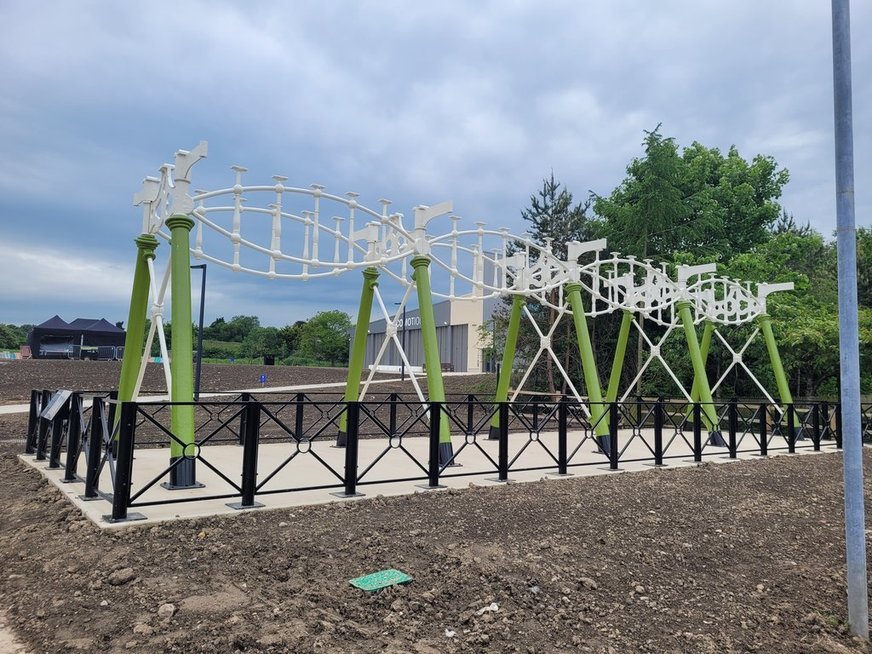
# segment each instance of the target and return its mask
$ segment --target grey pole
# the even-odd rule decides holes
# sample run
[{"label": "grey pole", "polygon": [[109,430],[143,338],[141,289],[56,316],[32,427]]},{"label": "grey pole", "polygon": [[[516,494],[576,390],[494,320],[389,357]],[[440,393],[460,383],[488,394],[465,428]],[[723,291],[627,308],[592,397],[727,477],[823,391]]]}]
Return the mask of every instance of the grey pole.
[{"label": "grey pole", "polygon": [[[404,304],[403,309],[403,320],[402,341],[402,345],[404,352],[405,356],[408,357],[406,350],[406,307]],[[401,361],[401,381],[405,381],[405,361],[403,358]]]},{"label": "grey pole", "polygon": [[859,352],[853,153],[851,69],[849,0],[832,0],[833,66],[837,231],[840,365],[846,551],[847,565],[848,620],[850,633],[869,638],[863,475],[863,458],[860,421]]},{"label": "grey pole", "polygon": [[201,284],[201,290],[199,312],[199,321],[197,343],[197,353],[195,373],[194,400],[199,401],[202,358],[202,348],[204,315],[205,290],[206,280],[206,270],[207,264],[192,265],[191,269],[201,269],[202,273]]}]

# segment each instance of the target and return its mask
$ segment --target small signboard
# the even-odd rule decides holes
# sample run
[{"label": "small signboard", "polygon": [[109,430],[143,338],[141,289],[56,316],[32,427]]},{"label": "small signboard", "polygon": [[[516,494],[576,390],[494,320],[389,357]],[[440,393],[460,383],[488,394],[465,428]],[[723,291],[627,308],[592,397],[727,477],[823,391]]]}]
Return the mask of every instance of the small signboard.
[{"label": "small signboard", "polygon": [[261,374],[259,378],[259,381],[262,386],[265,385],[265,384],[267,380],[267,375],[265,374]]},{"label": "small signboard", "polygon": [[40,414],[40,419],[53,420],[62,407],[64,407],[72,395],[72,390],[59,390],[55,392],[46,406]]},{"label": "small signboard", "polygon": [[370,592],[380,590],[387,587],[411,582],[413,578],[400,570],[394,569],[387,569],[349,580],[351,585],[362,590]]}]

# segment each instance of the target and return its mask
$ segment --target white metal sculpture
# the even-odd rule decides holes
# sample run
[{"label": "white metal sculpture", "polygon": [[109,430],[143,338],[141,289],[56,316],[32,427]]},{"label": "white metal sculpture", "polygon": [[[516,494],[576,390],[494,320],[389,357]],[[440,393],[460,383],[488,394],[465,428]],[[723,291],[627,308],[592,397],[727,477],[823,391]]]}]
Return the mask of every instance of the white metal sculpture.
[{"label": "white metal sculpture", "polygon": [[[373,268],[406,289],[401,305],[391,316],[376,288],[377,308],[389,325],[395,325],[415,286],[408,266],[414,257],[426,257],[432,264],[430,272],[431,295],[439,298],[521,296],[555,309],[557,322],[571,312],[566,299],[567,284],[580,284],[589,304],[583,312],[590,317],[622,311],[667,328],[659,342],[652,342],[637,321],[633,321],[650,352],[637,379],[655,359],[663,364],[687,400],[693,398],[660,354],[661,343],[682,324],[678,309],[683,302],[689,305],[694,324],[709,323],[718,328],[749,323],[765,314],[767,295],[792,288],[791,284],[759,284],[755,293],[751,285],[716,275],[714,264],[680,268],[674,281],[664,265],[613,252],[604,256],[607,242],[568,243],[566,261],[555,256],[550,243],[538,244],[527,234],[516,234],[505,228],[489,229],[481,222],[473,229],[462,229],[450,202],[414,207],[412,225],[407,225],[403,214],[390,211],[391,201],[382,199],[377,210],[358,202],[358,193],[333,194],[317,183],[307,188],[286,185],[286,177],[275,175],[270,184],[248,185],[243,178],[247,168],[233,165],[234,183],[216,190],[191,192],[191,168],[208,153],[205,141],[190,151],[178,151],[174,165],[163,164],[159,177],[147,177],[133,202],[143,207],[143,232],[170,241],[165,222],[171,215],[188,215],[195,223],[191,256],[234,271],[275,280],[310,281]],[[148,261],[152,292],[151,325],[146,353],[156,332],[165,363],[169,357],[162,330],[164,300],[170,275],[170,265],[159,279],[152,261]],[[552,357],[576,399],[583,399],[550,346],[556,323],[543,334],[528,310],[524,313],[540,337],[541,346],[523,379],[542,354]],[[748,344],[736,351],[717,328],[716,334],[733,355],[733,366],[743,366],[771,402],[771,397],[741,360]],[[389,328],[376,364],[391,343],[409,365],[395,331]],[[164,364],[168,385],[172,384],[170,368]],[[424,398],[416,379],[412,378],[417,393]],[[135,392],[141,387],[142,366]],[[713,388],[723,383],[726,371]]]}]

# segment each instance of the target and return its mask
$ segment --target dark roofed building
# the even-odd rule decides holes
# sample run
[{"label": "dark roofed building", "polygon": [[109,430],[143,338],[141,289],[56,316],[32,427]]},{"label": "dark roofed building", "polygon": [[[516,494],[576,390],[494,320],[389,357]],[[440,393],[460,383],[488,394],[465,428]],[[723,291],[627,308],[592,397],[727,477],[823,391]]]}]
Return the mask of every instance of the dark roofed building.
[{"label": "dark roofed building", "polygon": [[46,321],[33,327],[27,338],[34,359],[43,358],[68,358],[77,359],[83,357],[83,348],[98,348],[96,354],[102,359],[120,358],[117,348],[123,347],[126,334],[124,330],[104,319],[88,318],[78,318],[69,323],[56,315]]}]

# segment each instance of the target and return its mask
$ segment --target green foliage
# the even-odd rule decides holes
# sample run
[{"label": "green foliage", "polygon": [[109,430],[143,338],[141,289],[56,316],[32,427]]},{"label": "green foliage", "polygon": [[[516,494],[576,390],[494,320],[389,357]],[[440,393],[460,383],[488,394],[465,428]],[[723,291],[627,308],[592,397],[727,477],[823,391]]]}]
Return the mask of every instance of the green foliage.
[{"label": "green foliage", "polygon": [[351,322],[349,315],[344,312],[336,310],[332,310],[318,313],[306,322],[301,331],[300,342],[300,349],[303,354],[317,360],[327,361],[334,365],[347,362],[349,350]]},{"label": "green foliage", "polygon": [[0,349],[17,351],[22,345],[26,345],[27,341],[27,336],[32,327],[30,324],[19,325],[0,323]]},{"label": "green foliage", "polygon": [[209,326],[204,328],[204,338],[223,341],[243,342],[252,331],[260,326],[259,318],[255,316],[244,316],[240,315],[234,317],[227,323],[223,317],[216,318]]},{"label": "green foliage", "polygon": [[240,344],[232,342],[228,342],[209,339],[203,339],[203,355],[204,359],[216,359],[224,361],[232,357],[236,359],[241,358],[240,349]]},{"label": "green foliage", "polygon": [[[625,180],[607,196],[592,195],[595,223],[587,222],[585,207],[576,208],[585,219],[575,238],[607,237],[609,249],[666,263],[673,271],[676,265],[717,261],[720,274],[752,282],[794,282],[795,292],[770,296],[768,306],[786,374],[795,397],[836,397],[839,371],[837,260],[835,244],[781,208],[777,201],[789,175],[770,157],[758,154],[749,161],[742,158],[734,146],[725,154],[695,142],[682,150],[672,138],[662,136],[659,127],[645,134],[643,155],[629,163]],[[872,393],[872,228],[857,229],[858,287],[862,392]],[[532,224],[533,237],[540,243],[556,237],[548,208],[572,209],[571,194],[556,183],[551,176],[521,215]],[[617,313],[588,320],[602,386],[607,384],[620,318]],[[664,342],[661,352],[679,378],[689,385],[692,371],[683,334],[679,328]],[[552,342],[558,358],[582,393],[583,385],[574,333],[560,329]],[[771,393],[776,388],[765,343],[758,337],[743,354],[744,361]],[[668,374],[655,362],[645,373],[639,391],[645,395],[672,394],[677,390]],[[751,379],[742,370],[735,370],[722,381],[717,397],[761,395]],[[710,380],[718,380],[733,358],[715,337],[707,364]],[[529,363],[538,349],[538,340],[529,328],[520,330],[517,365]],[[642,361],[631,354],[640,341],[633,330],[624,367],[620,392],[624,393]],[[535,390],[554,390],[554,371],[546,364],[539,364],[530,379]],[[495,352],[499,357],[508,314],[507,304],[494,314]],[[757,325],[748,324],[721,330],[730,343],[740,345],[752,334]],[[551,312],[532,303],[529,311],[543,329],[555,319]],[[656,343],[665,329],[645,322],[645,333]]]},{"label": "green foliage", "polygon": [[530,207],[521,211],[522,218],[531,224],[530,231],[536,244],[544,246],[550,242],[556,257],[566,259],[566,243],[573,240],[582,241],[593,239],[593,226],[586,213],[590,205],[590,201],[583,203],[573,204],[573,195],[565,188],[561,188],[561,184],[556,181],[552,172],[550,178],[543,179],[542,188],[535,194],[530,196]]},{"label": "green foliage", "polygon": [[735,254],[743,252],[768,238],[770,228],[782,213],[777,200],[789,178],[788,171],[779,168],[773,158],[757,154],[750,162],[742,158],[734,146],[724,155],[716,148],[707,148],[696,141],[680,153],[674,139],[661,136],[659,124],[644,140],[645,156],[632,161],[627,168],[627,177],[607,198],[594,195],[594,211],[600,219],[599,233],[608,239],[610,248],[627,254],[668,260],[682,252],[712,260],[726,261]]},{"label": "green foliage", "polygon": [[282,340],[280,337],[280,330],[274,327],[256,327],[248,333],[239,348],[239,351],[242,357],[262,357],[267,356],[280,357],[284,353]]}]

